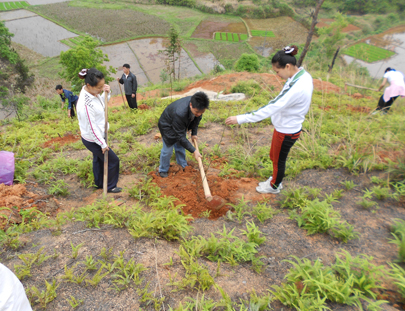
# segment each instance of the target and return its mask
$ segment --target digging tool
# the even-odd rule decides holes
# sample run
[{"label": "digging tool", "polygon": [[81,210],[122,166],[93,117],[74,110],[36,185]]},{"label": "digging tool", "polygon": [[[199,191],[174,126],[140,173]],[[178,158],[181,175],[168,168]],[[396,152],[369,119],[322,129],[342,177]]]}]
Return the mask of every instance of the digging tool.
[{"label": "digging tool", "polygon": [[374,91],[378,91],[378,89],[374,89],[362,86],[360,86],[348,83],[345,83],[345,92],[347,92],[347,86],[350,86],[355,87],[360,89],[364,89]]},{"label": "digging tool", "polygon": [[[104,166],[103,185],[103,197],[106,198],[107,194],[108,174],[108,151],[107,149],[104,153]],[[104,93],[105,97],[105,141],[108,146],[107,140],[108,120],[108,93],[106,92]]]},{"label": "digging tool", "polygon": [[[121,84],[118,82],[118,83],[122,97],[124,106],[125,106],[125,101],[124,96],[122,90]],[[129,109],[129,105],[127,101],[127,106]]]},{"label": "digging tool", "polygon": [[[203,166],[201,158],[198,158],[198,163],[201,176],[203,185],[204,193],[206,198],[208,202],[208,207],[213,210],[218,210],[223,206],[225,205],[226,201],[222,198],[216,195],[212,196],[207,180]],[[197,140],[193,139],[194,145],[197,151],[199,152],[199,150]]]}]

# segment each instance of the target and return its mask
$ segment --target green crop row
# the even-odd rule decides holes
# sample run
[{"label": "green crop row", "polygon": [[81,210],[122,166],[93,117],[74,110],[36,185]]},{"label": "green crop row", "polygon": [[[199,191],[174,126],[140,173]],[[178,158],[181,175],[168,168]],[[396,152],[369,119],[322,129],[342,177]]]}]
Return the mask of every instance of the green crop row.
[{"label": "green crop row", "polygon": [[15,2],[0,2],[0,11],[4,11],[18,9],[24,8],[30,5],[27,2],[23,1],[17,1]]},{"label": "green crop row", "polygon": [[243,34],[220,32],[216,32],[214,36],[214,39],[220,41],[226,41],[237,42],[247,40],[248,36],[247,34]]},{"label": "green crop row", "polygon": [[272,31],[262,30],[251,30],[251,32],[252,36],[257,37],[275,37],[275,35]]},{"label": "green crop row", "polygon": [[70,48],[74,48],[77,45],[83,40],[84,36],[77,36],[79,37],[74,37],[66,39],[61,40],[60,42],[70,47]]},{"label": "green crop row", "polygon": [[368,62],[373,62],[385,59],[395,55],[395,53],[393,52],[379,47],[364,43],[361,43],[351,46],[344,51],[344,54],[348,55],[361,60]]}]

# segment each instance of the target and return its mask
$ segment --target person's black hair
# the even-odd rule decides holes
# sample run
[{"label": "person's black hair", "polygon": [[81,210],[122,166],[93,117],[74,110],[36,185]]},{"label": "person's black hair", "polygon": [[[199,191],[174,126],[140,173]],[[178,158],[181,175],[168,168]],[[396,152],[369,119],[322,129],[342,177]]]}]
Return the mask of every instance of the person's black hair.
[{"label": "person's black hair", "polygon": [[130,69],[130,65],[128,64],[124,64],[123,67]]},{"label": "person's black hair", "polygon": [[209,99],[207,95],[203,92],[197,92],[191,97],[191,101],[190,99],[193,108],[200,110],[208,109],[209,107]]},{"label": "person's black hair", "polygon": [[62,85],[58,84],[60,85],[56,85],[55,90],[59,90],[63,89]]},{"label": "person's black hair", "polygon": [[96,84],[98,84],[100,80],[104,79],[104,74],[100,71],[95,68],[90,68],[92,69],[82,69],[82,71],[78,74],[80,79],[85,79],[85,83],[86,85],[88,84],[93,87],[98,85]]},{"label": "person's black hair", "polygon": [[291,64],[295,66],[296,66],[297,62],[297,61],[294,55],[298,54],[298,47],[294,45],[290,47],[288,46],[284,48],[284,49],[277,52],[273,57],[271,61],[273,65],[274,65],[278,68],[285,68],[287,64]]},{"label": "person's black hair", "polygon": [[388,67],[385,69],[385,73],[389,71],[395,71],[395,69],[390,67]]}]

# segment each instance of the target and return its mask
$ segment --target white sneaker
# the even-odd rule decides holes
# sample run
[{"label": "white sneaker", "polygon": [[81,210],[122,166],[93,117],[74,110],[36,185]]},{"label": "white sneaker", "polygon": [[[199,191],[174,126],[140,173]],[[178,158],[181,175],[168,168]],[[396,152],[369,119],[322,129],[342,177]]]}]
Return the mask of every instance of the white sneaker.
[{"label": "white sneaker", "polygon": [[272,188],[269,183],[268,187],[267,185],[264,187],[259,187],[261,186],[256,187],[256,191],[260,193],[267,194],[276,194],[280,193],[280,187],[276,189]]},{"label": "white sneaker", "polygon": [[[270,177],[266,180],[267,181],[261,182],[258,183],[259,187],[262,187],[263,188],[270,184],[271,179],[272,181],[272,176]],[[283,189],[282,183],[281,182],[278,188],[279,190]]]},{"label": "white sneaker", "polygon": [[381,110],[375,110],[375,111],[371,113],[371,115],[375,115],[381,112]]}]

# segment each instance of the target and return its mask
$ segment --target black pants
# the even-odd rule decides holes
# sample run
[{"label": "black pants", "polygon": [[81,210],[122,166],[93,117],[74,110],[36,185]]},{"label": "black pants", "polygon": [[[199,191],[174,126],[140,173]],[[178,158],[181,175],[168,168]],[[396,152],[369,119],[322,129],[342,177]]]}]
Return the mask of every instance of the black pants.
[{"label": "black pants", "polygon": [[[93,156],[93,166],[94,182],[97,187],[102,188],[103,186],[104,162],[104,155],[102,152],[101,146],[95,143],[87,141],[82,138],[82,141],[86,148],[92,152]],[[108,152],[108,182],[107,189],[110,190],[116,187],[118,182],[119,174],[119,159],[116,155],[111,148]]]},{"label": "black pants", "polygon": [[137,109],[138,108],[137,106],[136,93],[134,98],[132,98],[132,95],[125,95],[128,103],[129,107],[133,109]]},{"label": "black pants", "polygon": [[71,118],[74,118],[76,114],[75,111],[76,113],[76,109],[77,101],[73,102],[72,101],[71,114]]},{"label": "black pants", "polygon": [[398,96],[392,97],[388,100],[390,101],[385,102],[383,98],[384,95],[382,95],[379,100],[378,106],[377,106],[376,110],[382,110],[388,112],[391,106],[394,102]]}]

